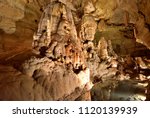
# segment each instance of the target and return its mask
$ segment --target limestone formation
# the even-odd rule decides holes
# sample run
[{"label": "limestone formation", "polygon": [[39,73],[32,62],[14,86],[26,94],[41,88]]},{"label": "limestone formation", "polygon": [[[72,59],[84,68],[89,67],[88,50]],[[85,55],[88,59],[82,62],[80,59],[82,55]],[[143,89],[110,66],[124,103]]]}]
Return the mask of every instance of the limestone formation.
[{"label": "limestone formation", "polygon": [[[74,100],[80,96],[83,88],[87,85],[90,88],[85,88],[85,92],[90,90],[90,89],[92,85],[90,82],[90,78],[89,76],[90,74],[89,69],[85,69],[85,70],[79,72],[78,74],[74,73],[72,69],[67,69],[65,65],[61,63],[57,62],[53,62],[53,61],[45,57],[46,58],[39,58],[41,59],[36,58],[32,58],[23,64],[23,73],[33,78],[33,80],[37,82],[37,84],[38,84],[44,88],[49,92],[49,96],[51,96],[52,99],[50,100],[64,100],[70,95],[75,92],[75,91],[78,87],[81,91],[79,92],[81,93],[77,95],[73,98],[72,96],[72,100]],[[48,100],[50,98],[48,97],[47,97]]]},{"label": "limestone formation", "polygon": [[[0,0],[0,100],[143,100],[150,100],[150,84],[149,80],[150,76],[150,40],[150,9],[149,11],[150,0]],[[125,90],[124,88],[129,88]]]},{"label": "limestone formation", "polygon": [[[88,68],[86,67],[85,62],[85,58],[82,51],[82,43],[77,34],[76,28],[74,24],[74,21],[71,9],[67,6],[68,2],[64,1],[56,2],[56,1],[51,3],[45,8],[39,23],[38,29],[36,33],[34,34],[33,45],[34,52],[44,57],[39,59],[35,57],[28,60],[22,65],[22,72],[42,82],[41,84],[45,87],[43,84],[44,81],[49,81],[46,86],[47,88],[49,85],[48,91],[52,92],[54,96],[53,95],[53,100],[64,100],[68,99],[69,101],[68,97],[72,97],[69,99],[74,100],[80,96],[83,88],[85,93],[89,91],[91,87],[90,82],[90,73]],[[37,76],[41,76],[39,74],[39,71],[42,70],[42,75],[45,75],[45,80],[38,79]],[[77,88],[79,88],[80,92],[74,98],[72,95]],[[94,39],[94,32],[90,38]],[[62,87],[62,90],[57,87]],[[90,86],[88,87],[83,87],[85,86]],[[57,94],[60,92],[62,94]],[[96,26],[95,29],[93,30],[96,30]]]},{"label": "limestone formation", "polygon": [[80,36],[83,41],[87,41],[86,40],[90,41],[94,40],[94,34],[96,33],[97,25],[96,21],[94,20],[92,16],[88,15],[84,15],[86,16],[83,16],[81,23],[81,27]]}]

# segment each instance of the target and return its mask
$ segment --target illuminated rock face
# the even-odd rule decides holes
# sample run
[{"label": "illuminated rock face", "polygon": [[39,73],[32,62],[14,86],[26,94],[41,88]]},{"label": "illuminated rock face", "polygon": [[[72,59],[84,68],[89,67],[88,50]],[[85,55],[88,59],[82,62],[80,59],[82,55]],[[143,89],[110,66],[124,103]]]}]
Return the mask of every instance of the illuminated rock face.
[{"label": "illuminated rock face", "polygon": [[[73,69],[77,69],[82,68],[84,69],[84,59],[82,51],[82,45],[80,40],[78,36],[77,37],[77,33],[73,18],[71,9],[67,8],[68,7],[64,4],[62,4],[59,2],[55,3],[52,3],[47,6],[43,13],[39,23],[38,29],[34,36],[33,43],[33,48],[37,54],[44,55],[49,58],[64,62],[65,64],[73,66]],[[92,38],[94,39],[94,33]]]},{"label": "illuminated rock face", "polygon": [[[90,14],[96,21],[103,20],[107,21],[108,24],[114,24],[116,25],[125,24],[127,25],[129,23],[137,25],[139,24],[140,17],[139,13],[143,13],[141,14],[144,15],[144,23],[150,24],[149,18],[150,10],[149,12],[149,7],[150,1],[148,0],[144,0],[140,1],[135,0],[129,1],[131,0],[110,0],[112,1],[106,0],[80,0],[74,1],[73,0],[71,5],[70,2],[72,1],[63,0],[59,0],[60,1],[67,5],[70,9],[74,11],[76,7],[78,12],[79,10],[79,14]],[[36,31],[39,20],[43,11],[46,7],[50,0],[34,0],[36,1],[30,0],[18,0],[14,1],[10,0],[2,0],[0,3],[1,8],[0,11],[1,12],[0,19],[0,29],[1,29],[6,33],[17,35],[17,36],[16,40],[18,37],[24,40],[32,40],[31,36],[33,35],[34,31]],[[60,15],[62,11],[60,3],[58,3],[53,6],[53,12],[51,13],[55,16],[53,16],[52,33],[56,32],[55,30],[57,29],[57,25],[56,25],[60,18]],[[147,41],[148,39],[149,31],[143,31],[143,35],[142,37],[141,33],[136,34],[140,37],[137,38],[140,39],[145,45],[149,46],[149,42]],[[80,20],[80,17],[75,17],[75,14],[73,14],[74,18],[76,21],[75,23]],[[136,26],[137,30],[143,29]],[[143,28],[147,28],[148,27],[143,26]],[[53,0],[53,1],[57,1],[58,0]]]},{"label": "illuminated rock face", "polygon": [[[0,93],[4,93],[0,95],[0,100],[74,100],[88,92],[91,88],[91,84],[89,82],[89,70],[87,69],[83,71],[76,75],[73,71],[65,69],[64,65],[54,65],[56,66],[52,68],[45,68],[45,66],[49,66],[50,63],[44,59],[31,59],[35,61],[30,65],[31,66],[27,69],[32,72],[34,70],[32,77],[28,76],[29,72],[24,72],[24,74],[23,74],[17,70],[9,66],[0,66],[0,82],[1,80],[0,89]],[[40,60],[46,63],[44,67],[41,66],[40,68],[37,66],[40,66]],[[81,100],[90,100],[90,96],[89,96]],[[34,63],[35,62],[39,62],[38,64]]]},{"label": "illuminated rock face", "polygon": [[[75,26],[73,17],[71,9],[68,8],[66,4],[62,4],[61,2],[57,2],[55,1],[48,5],[47,6],[42,14],[42,16],[38,25],[38,29],[33,38],[33,49],[35,53],[39,55],[44,56],[44,58],[38,59],[39,58],[32,59],[25,63],[22,68],[24,73],[32,77],[33,76],[38,76],[34,74],[36,71],[38,75],[38,70],[42,70],[46,72],[42,75],[47,75],[46,77],[47,81],[49,81],[46,86],[47,87],[48,87],[49,94],[52,95],[53,100],[63,100],[68,99],[69,101],[68,97],[73,96],[69,99],[74,100],[84,93],[90,90],[90,72],[87,70],[90,70],[86,67],[85,63],[85,59],[82,51],[82,45],[81,41],[77,35],[77,31]],[[72,96],[71,94],[75,92],[76,89],[79,89],[80,94],[76,94]],[[94,34],[96,33],[93,33],[92,37],[94,40]],[[84,86],[89,86],[88,89]]]},{"label": "illuminated rock face", "polygon": [[[150,53],[147,48],[138,46],[136,42],[139,42],[150,48],[150,40],[149,42],[150,34],[149,27],[150,23],[149,18],[150,11],[149,8],[150,0],[73,0],[14,0],[16,1],[8,0],[1,0],[0,5],[0,64],[7,65],[5,72],[2,68],[6,67],[1,65],[0,72],[0,80],[4,84],[0,84],[1,90],[4,94],[0,99],[5,100],[87,100],[90,96],[84,98],[83,94],[88,93],[92,86],[91,81],[94,83],[100,82],[102,85],[108,82],[108,88],[110,83],[107,80],[124,80],[133,73],[140,72],[139,78],[145,80],[149,72],[149,59],[147,58]],[[111,92],[109,89],[108,92],[109,95],[101,99],[97,100],[110,100]],[[111,88],[113,90],[117,84],[116,84]],[[140,53],[142,49],[145,53]],[[136,62],[140,66],[136,67]],[[13,82],[10,87],[9,82]],[[147,57],[145,58],[139,56],[139,55]],[[123,58],[118,56],[126,56]],[[5,76],[8,72],[9,74]]]},{"label": "illuminated rock face", "polygon": [[[73,98],[69,100],[74,100],[82,94],[90,90],[90,88],[86,88],[87,85],[90,85],[90,74],[89,69],[85,69],[85,70],[79,72],[78,74],[74,73],[72,69],[66,69],[66,67],[63,63],[55,62],[45,57],[46,58],[33,58],[25,62],[23,66],[23,73],[32,77],[33,81],[37,83],[42,89],[44,89],[44,91],[47,91],[46,95],[50,96],[48,97],[45,96],[45,99],[50,100],[65,100],[69,97]],[[79,89],[78,94],[76,94],[75,89]],[[76,95],[71,95],[73,93]],[[85,89],[83,92],[83,88]],[[43,99],[42,97],[41,99]]]},{"label": "illuminated rock face", "polygon": [[[28,87],[26,87],[27,91],[26,92],[30,93],[34,97],[29,100],[75,100],[80,97],[86,93],[90,91],[92,85],[90,81],[90,71],[85,62],[85,58],[83,54],[83,50],[81,40],[79,36],[78,38],[77,32],[72,13],[72,9],[67,7],[68,3],[63,3],[64,1],[60,2],[56,1],[53,1],[44,8],[43,12],[38,25],[38,30],[34,33],[32,47],[33,45],[33,53],[37,54],[35,57],[28,59],[23,63],[21,67],[19,67],[21,72],[33,80],[30,81],[31,84],[35,84],[32,90],[28,90]],[[89,36],[94,39],[95,32]],[[44,97],[41,92],[41,91],[45,90]],[[83,99],[90,100],[90,96]],[[11,95],[9,99],[15,99]],[[19,100],[26,98],[20,98],[15,98]],[[94,31],[97,29],[94,25]],[[39,93],[35,94],[31,92]]]}]

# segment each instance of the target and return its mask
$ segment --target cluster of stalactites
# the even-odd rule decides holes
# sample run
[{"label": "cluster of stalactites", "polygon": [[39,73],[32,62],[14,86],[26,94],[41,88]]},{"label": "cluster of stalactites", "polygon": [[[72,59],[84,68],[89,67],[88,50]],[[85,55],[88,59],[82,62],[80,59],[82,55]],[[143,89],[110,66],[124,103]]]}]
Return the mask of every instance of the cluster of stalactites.
[{"label": "cluster of stalactites", "polygon": [[60,0],[58,1],[54,1],[52,2],[45,8],[39,23],[37,32],[34,34],[33,41],[33,48],[35,53],[43,56],[47,56],[47,57],[52,59],[58,61],[65,63],[67,65],[72,65],[74,69],[85,68],[83,51],[82,50],[82,45],[81,41],[77,35],[77,32],[73,17],[72,12],[75,12],[75,9],[71,3],[69,4],[67,3],[70,3],[65,0]]},{"label": "cluster of stalactites", "polygon": [[83,15],[81,19],[78,23],[80,27],[78,31],[76,25],[74,18],[78,15],[75,8],[72,3],[72,1],[66,0],[54,0],[50,2],[44,10],[39,23],[37,32],[34,34],[33,41],[33,49],[36,54],[39,54],[43,56],[47,56],[47,57],[57,61],[60,61],[68,65],[72,65],[74,69],[78,69],[80,68],[84,69],[86,67],[85,64],[85,56],[84,58],[85,53],[84,53],[87,47],[85,47],[82,45],[86,43],[84,42],[92,43],[92,40],[94,40],[94,36],[97,26],[97,24],[93,18],[91,17],[90,12],[86,11],[86,7],[89,5],[85,5],[85,10],[83,10],[87,12]]}]

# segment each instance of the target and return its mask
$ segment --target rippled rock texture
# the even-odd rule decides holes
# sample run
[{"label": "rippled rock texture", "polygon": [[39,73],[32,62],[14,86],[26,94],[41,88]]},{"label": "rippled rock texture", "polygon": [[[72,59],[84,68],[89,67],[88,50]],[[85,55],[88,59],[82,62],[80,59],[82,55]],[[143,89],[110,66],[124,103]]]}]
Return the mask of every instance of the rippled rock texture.
[{"label": "rippled rock texture", "polygon": [[[91,89],[92,100],[149,100],[150,92],[149,93],[150,53],[149,49],[150,47],[150,9],[149,11],[150,0],[14,0],[0,0],[0,83],[0,99],[3,100],[90,100],[90,91]],[[124,86],[129,86],[130,90],[124,92]],[[126,97],[121,93],[127,93]]]}]

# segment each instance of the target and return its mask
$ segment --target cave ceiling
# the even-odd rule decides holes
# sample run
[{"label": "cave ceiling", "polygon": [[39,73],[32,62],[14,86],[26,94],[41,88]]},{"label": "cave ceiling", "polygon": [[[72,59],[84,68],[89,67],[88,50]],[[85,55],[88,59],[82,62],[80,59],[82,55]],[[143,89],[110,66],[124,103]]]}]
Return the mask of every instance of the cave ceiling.
[{"label": "cave ceiling", "polygon": [[0,100],[150,100],[150,49],[150,0],[0,0]]}]

